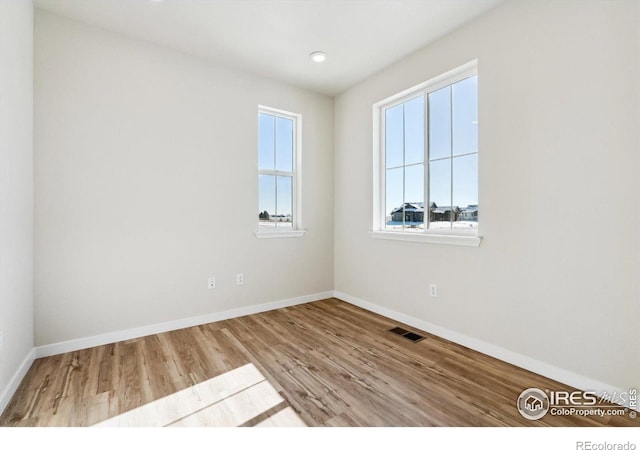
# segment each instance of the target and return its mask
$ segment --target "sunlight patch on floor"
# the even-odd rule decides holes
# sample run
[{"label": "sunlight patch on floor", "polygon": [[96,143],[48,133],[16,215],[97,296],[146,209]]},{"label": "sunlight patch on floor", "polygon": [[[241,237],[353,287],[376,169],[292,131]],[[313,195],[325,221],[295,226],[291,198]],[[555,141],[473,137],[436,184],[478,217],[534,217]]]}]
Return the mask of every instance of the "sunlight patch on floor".
[{"label": "sunlight patch on floor", "polygon": [[[139,407],[94,425],[98,427],[119,427],[215,426],[229,427],[240,426],[263,414],[268,414],[257,426],[306,426],[290,407],[282,408],[284,400],[253,364],[248,364]],[[277,408],[281,406],[280,410],[269,416],[268,412]]]},{"label": "sunlight patch on floor", "polygon": [[254,426],[258,427],[306,427],[306,425],[297,415],[294,410],[290,407],[286,407],[286,408],[270,416],[266,419],[259,423]]}]

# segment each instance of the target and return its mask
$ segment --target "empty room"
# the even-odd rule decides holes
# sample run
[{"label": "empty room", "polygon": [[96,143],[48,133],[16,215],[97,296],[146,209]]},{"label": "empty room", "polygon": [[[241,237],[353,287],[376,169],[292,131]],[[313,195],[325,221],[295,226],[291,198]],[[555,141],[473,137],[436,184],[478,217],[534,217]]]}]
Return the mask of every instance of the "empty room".
[{"label": "empty room", "polygon": [[640,0],[0,0],[0,425],[7,434],[12,427],[466,427],[628,430],[640,426],[638,394],[640,379]]}]

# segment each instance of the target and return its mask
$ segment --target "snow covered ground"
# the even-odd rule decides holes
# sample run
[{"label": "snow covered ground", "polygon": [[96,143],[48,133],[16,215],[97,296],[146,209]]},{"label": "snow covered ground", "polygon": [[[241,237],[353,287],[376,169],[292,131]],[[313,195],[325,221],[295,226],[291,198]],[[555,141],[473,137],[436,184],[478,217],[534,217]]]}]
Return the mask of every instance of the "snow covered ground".
[{"label": "snow covered ground", "polygon": [[[478,225],[478,222],[472,221],[459,221],[453,222],[453,228],[450,222],[446,221],[437,221],[429,223],[429,230],[451,230],[452,228],[455,230],[464,230],[477,229]],[[276,221],[261,221],[259,223],[259,229],[292,228],[292,222]],[[406,222],[404,228],[407,231],[414,231],[419,232],[424,230],[424,224],[420,222]],[[403,223],[390,221],[386,223],[386,230],[403,230]]]},{"label": "snow covered ground", "polygon": [[292,222],[288,222],[262,221],[263,220],[259,221],[259,228],[262,229],[288,228],[292,228]]},{"label": "snow covered ground", "polygon": [[[453,229],[463,229],[467,230],[472,229],[477,229],[478,225],[478,222],[472,221],[457,221],[453,223]],[[452,229],[451,222],[445,221],[438,221],[429,223],[429,230],[448,230]],[[416,222],[406,222],[404,229],[407,231],[424,231],[424,224]],[[403,226],[402,222],[395,222],[387,222],[386,227],[387,230],[403,230]]]}]

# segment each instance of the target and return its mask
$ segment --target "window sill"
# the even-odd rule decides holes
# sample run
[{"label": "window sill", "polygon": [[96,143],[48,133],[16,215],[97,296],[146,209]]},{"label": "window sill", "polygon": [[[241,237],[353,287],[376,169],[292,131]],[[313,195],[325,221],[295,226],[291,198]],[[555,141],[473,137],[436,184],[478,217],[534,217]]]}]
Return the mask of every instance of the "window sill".
[{"label": "window sill", "polygon": [[387,231],[372,231],[370,233],[372,238],[379,239],[384,239],[415,242],[426,243],[461,246],[478,247],[482,241],[482,237],[474,235],[454,235],[418,233],[397,232]]},{"label": "window sill", "polygon": [[260,239],[289,238],[302,238],[306,232],[306,230],[284,230],[282,231],[258,231],[254,233],[256,238]]}]

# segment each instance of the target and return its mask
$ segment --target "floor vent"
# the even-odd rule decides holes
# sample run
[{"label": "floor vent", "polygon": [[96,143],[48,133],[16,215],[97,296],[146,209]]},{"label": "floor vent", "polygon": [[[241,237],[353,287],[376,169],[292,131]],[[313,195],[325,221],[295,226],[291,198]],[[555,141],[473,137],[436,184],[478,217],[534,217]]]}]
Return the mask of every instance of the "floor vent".
[{"label": "floor vent", "polygon": [[390,331],[395,334],[397,334],[413,342],[418,342],[425,338],[422,336],[404,329],[400,327],[396,327],[389,330]]},{"label": "floor vent", "polygon": [[396,334],[403,335],[409,332],[409,331],[399,327],[392,328],[394,329],[388,330]]}]

